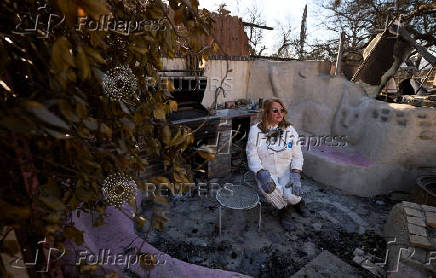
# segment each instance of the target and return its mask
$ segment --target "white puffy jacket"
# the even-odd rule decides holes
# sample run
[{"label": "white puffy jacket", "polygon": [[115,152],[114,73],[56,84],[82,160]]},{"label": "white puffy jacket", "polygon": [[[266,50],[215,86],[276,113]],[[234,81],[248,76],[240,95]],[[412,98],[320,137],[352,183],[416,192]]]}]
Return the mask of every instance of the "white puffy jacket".
[{"label": "white puffy jacket", "polygon": [[[284,186],[287,185],[290,180],[290,170],[293,169],[302,170],[303,162],[304,161],[301,147],[298,143],[299,137],[295,129],[291,125],[285,129],[281,138],[275,142],[272,140],[268,140],[266,135],[259,128],[257,123],[250,128],[246,150],[249,169],[255,173],[262,169],[268,170],[270,173],[280,192],[284,192]],[[301,198],[296,196],[292,195],[293,200],[290,202],[294,203],[299,202]],[[277,130],[277,126],[271,128]],[[282,204],[277,207],[282,207]]]},{"label": "white puffy jacket", "polygon": [[[268,170],[272,175],[277,177],[281,176],[292,169],[302,170],[303,162],[304,161],[301,147],[298,143],[299,136],[295,129],[291,125],[285,129],[282,138],[273,144],[267,140],[266,135],[259,128],[257,123],[256,125],[251,126],[248,138],[246,149],[249,169],[255,173],[262,169]],[[284,148],[284,151],[275,151],[272,149],[280,150]]]}]

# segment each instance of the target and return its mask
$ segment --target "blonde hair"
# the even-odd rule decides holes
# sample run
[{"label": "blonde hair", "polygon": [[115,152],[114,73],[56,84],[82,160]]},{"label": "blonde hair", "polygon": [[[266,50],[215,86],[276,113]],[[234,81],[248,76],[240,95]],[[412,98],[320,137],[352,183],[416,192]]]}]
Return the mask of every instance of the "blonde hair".
[{"label": "blonde hair", "polygon": [[[261,116],[261,121],[258,126],[261,131],[265,133],[267,132],[269,128],[270,118],[270,114],[272,109],[272,105],[274,102],[278,103],[282,106],[284,110],[284,115],[282,116],[285,116],[288,112],[282,100],[281,100],[277,98],[271,98],[273,99],[268,99],[263,102],[263,110]],[[283,117],[282,121],[277,125],[281,128],[284,129],[290,126],[292,124]]]}]

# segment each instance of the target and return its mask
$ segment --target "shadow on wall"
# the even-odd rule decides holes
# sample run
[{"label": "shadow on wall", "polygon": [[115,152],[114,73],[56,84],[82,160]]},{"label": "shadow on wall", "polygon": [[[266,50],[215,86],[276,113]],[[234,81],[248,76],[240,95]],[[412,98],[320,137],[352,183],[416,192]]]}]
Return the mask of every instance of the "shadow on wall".
[{"label": "shadow on wall", "polygon": [[[264,60],[257,60],[251,66],[247,97],[253,99],[275,97],[283,99],[287,105],[289,112],[288,117],[300,134],[308,134],[318,136],[333,135],[346,136],[348,143],[346,147],[333,149],[325,148],[321,151],[306,151],[304,170],[306,174],[321,182],[340,188],[350,193],[365,196],[387,193],[397,190],[410,191],[415,181],[418,169],[422,167],[436,167],[436,109],[417,107],[404,104],[397,104],[382,102],[366,96],[362,87],[343,78],[329,75],[323,62],[307,61],[276,62]],[[371,163],[363,165],[359,162],[368,159]]]}]

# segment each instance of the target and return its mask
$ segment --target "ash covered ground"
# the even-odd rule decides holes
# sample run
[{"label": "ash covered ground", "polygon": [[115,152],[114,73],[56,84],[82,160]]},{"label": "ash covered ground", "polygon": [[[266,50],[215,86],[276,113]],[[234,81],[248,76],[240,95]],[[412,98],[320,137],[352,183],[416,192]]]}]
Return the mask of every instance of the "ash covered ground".
[{"label": "ash covered ground", "polygon": [[[374,198],[362,198],[345,194],[337,190],[315,182],[309,178],[303,176],[302,183],[306,204],[311,213],[310,217],[303,217],[294,212],[294,231],[285,231],[281,226],[275,209],[263,201],[262,206],[262,220],[261,231],[257,230],[259,207],[248,210],[234,210],[227,208],[222,208],[222,236],[218,232],[218,210],[219,204],[215,199],[213,194],[192,194],[184,198],[170,198],[170,207],[167,215],[170,220],[163,231],[154,229],[148,236],[148,242],[160,250],[183,261],[208,267],[229,270],[256,277],[290,277],[307,264],[325,249],[352,266],[356,277],[377,277],[353,262],[353,252],[357,247],[374,256],[379,260],[372,263],[382,263],[386,253],[386,243],[382,236],[385,219],[395,202],[387,196],[378,196]],[[241,175],[233,175],[227,178],[214,181],[223,184],[228,181],[234,184],[241,184]],[[144,200],[143,207],[146,212],[150,210],[150,203]],[[248,178],[246,184],[253,186],[255,180]],[[145,231],[138,230],[138,235],[143,236]]]}]

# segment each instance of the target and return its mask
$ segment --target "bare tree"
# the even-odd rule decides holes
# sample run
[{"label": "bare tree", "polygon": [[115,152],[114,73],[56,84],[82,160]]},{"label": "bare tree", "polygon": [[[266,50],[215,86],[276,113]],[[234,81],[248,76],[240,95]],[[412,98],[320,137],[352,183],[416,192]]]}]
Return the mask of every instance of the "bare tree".
[{"label": "bare tree", "polygon": [[[436,34],[436,3],[432,0],[393,0],[389,1],[371,0],[329,0],[325,1],[319,0],[316,3],[323,9],[325,16],[322,25],[328,30],[336,32],[339,35],[343,31],[346,35],[346,41],[344,55],[351,54],[361,54],[363,50],[374,37],[378,33],[384,30],[388,22],[395,18],[400,19],[405,26],[424,47],[431,47],[436,45],[436,40],[433,34]],[[315,46],[325,50],[327,45],[319,44]],[[326,44],[332,43],[332,41],[327,41]]]},{"label": "bare tree", "polygon": [[264,29],[255,27],[255,25],[261,26],[266,24],[262,11],[258,7],[256,3],[252,6],[247,8],[246,13],[244,17],[244,21],[253,25],[245,26],[244,27],[248,36],[249,42],[252,49],[252,55],[256,55],[261,56],[262,52],[266,50],[266,47],[263,41],[264,35]]},{"label": "bare tree", "polygon": [[290,18],[286,18],[286,23],[282,22],[277,22],[277,26],[279,43],[277,45],[277,50],[275,56],[286,58],[292,58],[301,60],[305,58],[305,52],[304,48],[306,43],[307,35],[307,5],[305,5],[301,21],[299,39],[294,32],[295,28],[292,26]]},{"label": "bare tree", "polygon": [[339,40],[337,39],[333,39],[325,41],[315,40],[307,45],[308,46],[308,50],[306,54],[305,59],[312,60],[323,60],[334,61],[337,55],[338,46]]},{"label": "bare tree", "polygon": [[304,46],[307,36],[307,5],[306,3],[304,10],[301,22],[300,35],[299,46],[299,56],[300,60],[302,60],[304,56]]},{"label": "bare tree", "polygon": [[277,57],[288,58],[293,58],[298,59],[298,54],[299,40],[295,31],[296,28],[292,25],[291,17],[287,17],[285,21],[277,21],[275,25],[276,34],[277,42],[274,46],[276,50],[274,52],[273,56]]}]

